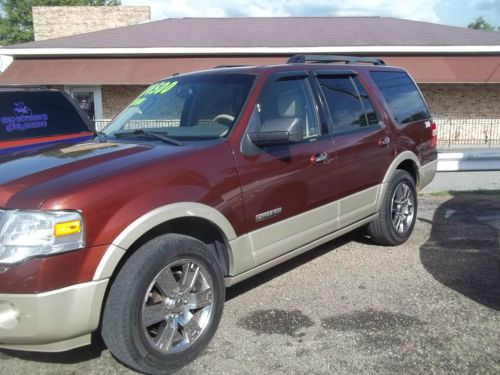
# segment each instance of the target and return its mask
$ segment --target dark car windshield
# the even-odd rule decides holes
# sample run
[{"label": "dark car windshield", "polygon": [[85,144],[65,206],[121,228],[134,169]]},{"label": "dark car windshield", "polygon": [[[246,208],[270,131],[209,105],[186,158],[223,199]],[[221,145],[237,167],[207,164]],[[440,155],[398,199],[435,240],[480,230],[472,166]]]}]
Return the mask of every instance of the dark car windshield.
[{"label": "dark car windshield", "polygon": [[147,89],[135,100],[103,130],[105,134],[122,138],[128,136],[143,136],[144,132],[139,131],[158,132],[172,138],[188,140],[207,139],[223,137],[229,132],[238,116],[248,95],[254,80],[254,76],[246,74],[216,74],[212,73],[175,77],[155,83]]},{"label": "dark car windshield", "polygon": [[0,91],[0,141],[8,141],[58,135],[64,135],[91,131],[87,123],[75,107],[61,92],[55,91]]}]

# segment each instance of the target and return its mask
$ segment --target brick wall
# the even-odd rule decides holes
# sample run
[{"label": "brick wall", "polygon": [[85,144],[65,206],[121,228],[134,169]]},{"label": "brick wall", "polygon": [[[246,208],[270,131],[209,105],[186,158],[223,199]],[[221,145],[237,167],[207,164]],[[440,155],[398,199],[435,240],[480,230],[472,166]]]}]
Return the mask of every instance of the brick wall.
[{"label": "brick wall", "polygon": [[429,106],[433,116],[443,118],[482,118],[487,119],[496,118],[500,118],[500,84],[418,84]]},{"label": "brick wall", "polygon": [[66,36],[112,28],[131,25],[140,23],[150,21],[150,10],[149,6],[42,6],[40,7],[33,7],[33,21],[35,41]]},{"label": "brick wall", "polygon": [[147,86],[130,85],[118,85],[114,86],[101,86],[103,113],[103,119],[111,119],[123,110],[134,99],[143,91],[144,91]]}]

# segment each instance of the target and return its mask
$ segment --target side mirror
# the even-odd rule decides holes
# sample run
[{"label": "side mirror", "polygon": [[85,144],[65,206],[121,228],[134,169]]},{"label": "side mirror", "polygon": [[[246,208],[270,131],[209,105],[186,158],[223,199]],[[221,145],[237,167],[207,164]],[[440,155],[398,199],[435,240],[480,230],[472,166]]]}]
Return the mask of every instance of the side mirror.
[{"label": "side mirror", "polygon": [[296,117],[292,117],[288,118],[278,118],[266,120],[262,125],[258,132],[250,133],[248,135],[252,143],[259,147],[287,144],[300,142],[303,138],[304,130],[305,128],[304,119]]}]

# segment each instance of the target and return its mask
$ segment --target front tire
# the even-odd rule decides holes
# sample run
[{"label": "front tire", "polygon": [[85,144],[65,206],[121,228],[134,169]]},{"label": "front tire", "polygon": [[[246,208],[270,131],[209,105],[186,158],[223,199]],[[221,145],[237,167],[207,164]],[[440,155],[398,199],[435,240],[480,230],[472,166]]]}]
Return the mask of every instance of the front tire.
[{"label": "front tire", "polygon": [[407,241],[413,230],[416,221],[417,213],[417,197],[414,178],[408,172],[397,169],[389,183],[384,195],[380,211],[378,217],[368,225],[368,232],[373,241],[379,244],[389,246],[393,246],[401,244]]},{"label": "front tire", "polygon": [[111,286],[103,314],[102,331],[103,339],[113,355],[119,360],[133,369],[150,374],[163,374],[171,372],[185,365],[195,359],[207,345],[213,336],[221,319],[225,297],[225,290],[223,273],[216,257],[203,243],[190,237],[174,234],[158,236],[140,247],[125,263]]}]

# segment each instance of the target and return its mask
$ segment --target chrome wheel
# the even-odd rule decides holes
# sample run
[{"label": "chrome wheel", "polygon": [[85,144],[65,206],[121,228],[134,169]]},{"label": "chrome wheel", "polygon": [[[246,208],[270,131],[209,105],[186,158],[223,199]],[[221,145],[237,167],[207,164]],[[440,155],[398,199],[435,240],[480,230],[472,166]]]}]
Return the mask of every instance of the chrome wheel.
[{"label": "chrome wheel", "polygon": [[413,222],[414,216],[414,199],[412,190],[408,184],[404,182],[400,182],[394,191],[391,203],[392,211],[392,221],[393,227],[398,233],[402,234],[408,231]]},{"label": "chrome wheel", "polygon": [[175,261],[169,264],[158,273],[149,286],[144,298],[141,315],[142,329],[147,339],[154,348],[163,353],[174,353],[184,350],[194,343],[205,331],[209,325],[213,310],[213,282],[207,270],[195,260],[187,258]]}]

